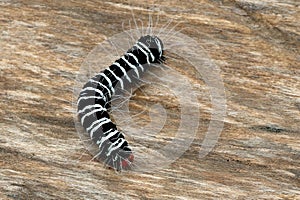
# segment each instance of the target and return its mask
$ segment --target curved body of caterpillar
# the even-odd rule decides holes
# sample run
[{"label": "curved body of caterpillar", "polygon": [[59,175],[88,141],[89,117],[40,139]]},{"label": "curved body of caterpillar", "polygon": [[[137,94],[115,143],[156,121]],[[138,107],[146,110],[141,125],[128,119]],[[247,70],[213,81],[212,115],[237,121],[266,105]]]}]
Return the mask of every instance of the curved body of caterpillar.
[{"label": "curved body of caterpillar", "polygon": [[[134,78],[139,78],[140,74],[144,72],[151,63],[161,63],[164,61],[163,50],[163,43],[158,37],[148,35],[140,38],[121,58],[117,60],[110,66],[89,80],[83,87],[81,91],[77,102],[78,108],[77,112],[79,121],[89,135],[91,140],[99,146],[99,153],[94,157],[105,162],[105,164],[117,170],[129,168],[134,158],[133,153],[128,143],[125,139],[123,134],[119,131],[114,123],[110,119],[108,112],[110,106],[110,102],[115,92],[117,84],[123,90],[125,84],[130,84]],[[129,73],[132,69],[133,71]]]}]

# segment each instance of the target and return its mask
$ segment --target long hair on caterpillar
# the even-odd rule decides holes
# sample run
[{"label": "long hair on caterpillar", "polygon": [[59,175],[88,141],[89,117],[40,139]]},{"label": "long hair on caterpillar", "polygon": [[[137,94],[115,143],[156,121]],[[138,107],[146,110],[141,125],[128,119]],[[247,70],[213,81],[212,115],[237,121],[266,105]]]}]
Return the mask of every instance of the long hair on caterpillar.
[{"label": "long hair on caterpillar", "polygon": [[[159,14],[154,24],[150,14],[146,28],[142,20],[137,20],[133,14],[133,20],[128,21],[129,29],[125,30],[125,23],[122,23],[123,32],[110,37],[95,48],[88,56],[82,65],[78,77],[74,92],[74,105],[77,109],[79,96],[82,92],[82,85],[89,80],[93,80],[94,86],[102,82],[89,78],[98,74],[102,67],[106,67],[117,62],[119,57],[124,58],[123,54],[129,54],[136,50],[134,56],[145,55],[145,58],[150,59],[153,48],[158,53],[157,62],[140,62],[127,59],[127,63],[119,64],[119,68],[135,63],[132,67],[114,80],[106,74],[109,80],[104,81],[100,91],[93,89],[93,98],[98,94],[98,99],[109,97],[101,104],[93,103],[83,106],[74,117],[76,128],[81,138],[86,144],[94,159],[99,159],[106,165],[119,171],[128,168],[138,171],[152,171],[160,169],[169,165],[182,155],[190,146],[197,132],[199,120],[199,107],[193,87],[186,77],[166,64],[164,60],[175,59],[168,55],[168,51],[176,54],[194,66],[203,67],[198,71],[203,77],[210,73],[218,76],[216,66],[197,42],[180,32],[175,30],[179,23],[172,25],[172,19],[163,26],[159,26]],[[98,112],[110,110],[111,117],[117,125],[118,129],[107,128],[103,131],[102,126],[110,121],[110,117],[99,115],[105,118],[94,117],[87,127],[81,117],[81,123],[78,116],[83,110],[87,110],[93,115]],[[177,101],[179,113],[175,112],[177,116],[177,133],[166,126],[167,114],[164,101]],[[152,98],[148,92],[150,84],[154,88],[150,90],[155,93],[162,90],[159,100],[150,107],[146,105],[139,106],[139,101]],[[102,130],[95,141],[90,131],[96,127]],[[145,107],[131,116],[130,106],[136,108]],[[215,143],[206,143],[205,151],[209,152]],[[145,119],[141,126],[137,126],[137,119]],[[214,84],[209,74],[206,84]],[[109,148],[117,152],[113,157]],[[218,134],[214,135],[216,139],[221,131],[217,130]],[[222,89],[222,84],[217,85],[217,87]],[[106,95],[99,95],[107,90]],[[149,113],[149,117],[146,115],[141,113]],[[221,119],[222,114],[216,117]],[[107,142],[103,147],[103,141]],[[211,91],[212,96],[216,93]],[[134,98],[132,91],[136,94]],[[123,133],[127,134],[125,139]],[[120,135],[118,130],[122,130]],[[114,87],[111,86],[114,81]]]}]

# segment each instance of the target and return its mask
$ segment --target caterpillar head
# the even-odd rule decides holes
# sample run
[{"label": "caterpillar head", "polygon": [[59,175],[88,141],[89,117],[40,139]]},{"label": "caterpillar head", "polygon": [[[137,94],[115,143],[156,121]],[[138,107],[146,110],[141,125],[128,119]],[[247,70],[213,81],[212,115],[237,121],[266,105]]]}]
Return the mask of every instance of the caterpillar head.
[{"label": "caterpillar head", "polygon": [[164,47],[162,41],[157,36],[153,36],[148,35],[144,36],[143,36],[137,41],[142,43],[148,47],[153,55],[154,55],[155,59],[153,62],[154,63],[160,63],[164,61],[163,52],[164,54]]}]

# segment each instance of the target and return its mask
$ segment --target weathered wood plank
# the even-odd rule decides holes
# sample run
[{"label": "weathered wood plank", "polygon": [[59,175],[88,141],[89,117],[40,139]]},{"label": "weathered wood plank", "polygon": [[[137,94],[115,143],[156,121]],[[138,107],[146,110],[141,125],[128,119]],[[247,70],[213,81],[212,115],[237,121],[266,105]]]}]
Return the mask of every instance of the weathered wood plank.
[{"label": "weathered wood plank", "polygon": [[[166,1],[155,4],[146,3],[146,1],[84,1],[0,0],[0,131],[0,199],[179,199],[300,199],[300,128],[300,80],[299,50],[300,42],[300,4],[295,0],[282,1],[230,0],[226,1],[206,0],[197,2],[185,1]],[[191,146],[181,157],[165,169],[150,173],[127,172],[119,174],[102,167],[102,163],[90,161],[92,157],[86,150],[74,127],[72,99],[76,76],[82,62],[96,45],[115,34],[123,32],[121,22],[126,22],[125,28],[128,28],[128,19],[132,19],[132,15],[146,23],[152,9],[161,9],[158,27],[166,25],[169,19],[174,19],[173,25],[181,21],[176,30],[184,28],[181,32],[197,41],[217,64],[220,68],[225,88],[227,104],[227,115],[224,120],[224,128],[216,146],[203,160],[198,157],[199,149],[209,125],[211,105],[209,95],[204,81],[192,68],[179,61],[167,61],[169,65],[185,76],[193,85],[197,92],[201,115],[199,130]],[[164,90],[148,87],[148,96],[138,91],[131,106],[132,112],[139,112],[146,102],[159,103],[163,105],[171,117],[163,130],[165,134],[173,135],[181,118],[175,118],[178,113],[178,101],[164,94]],[[139,119],[150,120],[145,113],[134,119],[139,123]]]}]

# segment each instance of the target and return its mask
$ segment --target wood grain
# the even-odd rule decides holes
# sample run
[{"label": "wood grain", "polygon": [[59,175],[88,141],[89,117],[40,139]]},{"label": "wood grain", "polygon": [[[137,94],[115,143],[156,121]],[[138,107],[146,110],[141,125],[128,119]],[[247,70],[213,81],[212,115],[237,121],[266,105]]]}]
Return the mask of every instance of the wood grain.
[{"label": "wood grain", "polygon": [[[295,0],[276,0],[266,1],[246,0],[158,1],[100,1],[90,0],[84,1],[0,0],[0,132],[0,199],[300,199],[300,114],[300,67],[299,63],[300,31],[300,4]],[[187,35],[200,43],[205,50],[220,68],[225,87],[227,106],[227,115],[224,120],[224,128],[216,146],[203,160],[198,157],[199,149],[210,120],[210,99],[205,88],[205,82],[189,67],[173,67],[189,79],[197,89],[201,114],[199,130],[190,148],[177,160],[166,168],[152,173],[143,173],[129,172],[119,173],[103,168],[102,164],[91,160],[92,156],[86,150],[75,129],[72,111],[73,86],[81,64],[91,50],[99,43],[115,34],[122,32],[122,22],[132,18],[132,13],[146,23],[151,10],[161,10],[159,26],[163,26],[171,19],[182,23],[175,29]],[[138,112],[145,102],[161,103],[172,116],[178,113],[176,100],[167,102],[150,88],[147,98],[137,91],[131,110]],[[180,119],[175,118],[166,125],[169,135]],[[146,114],[141,117],[147,119]]]}]

